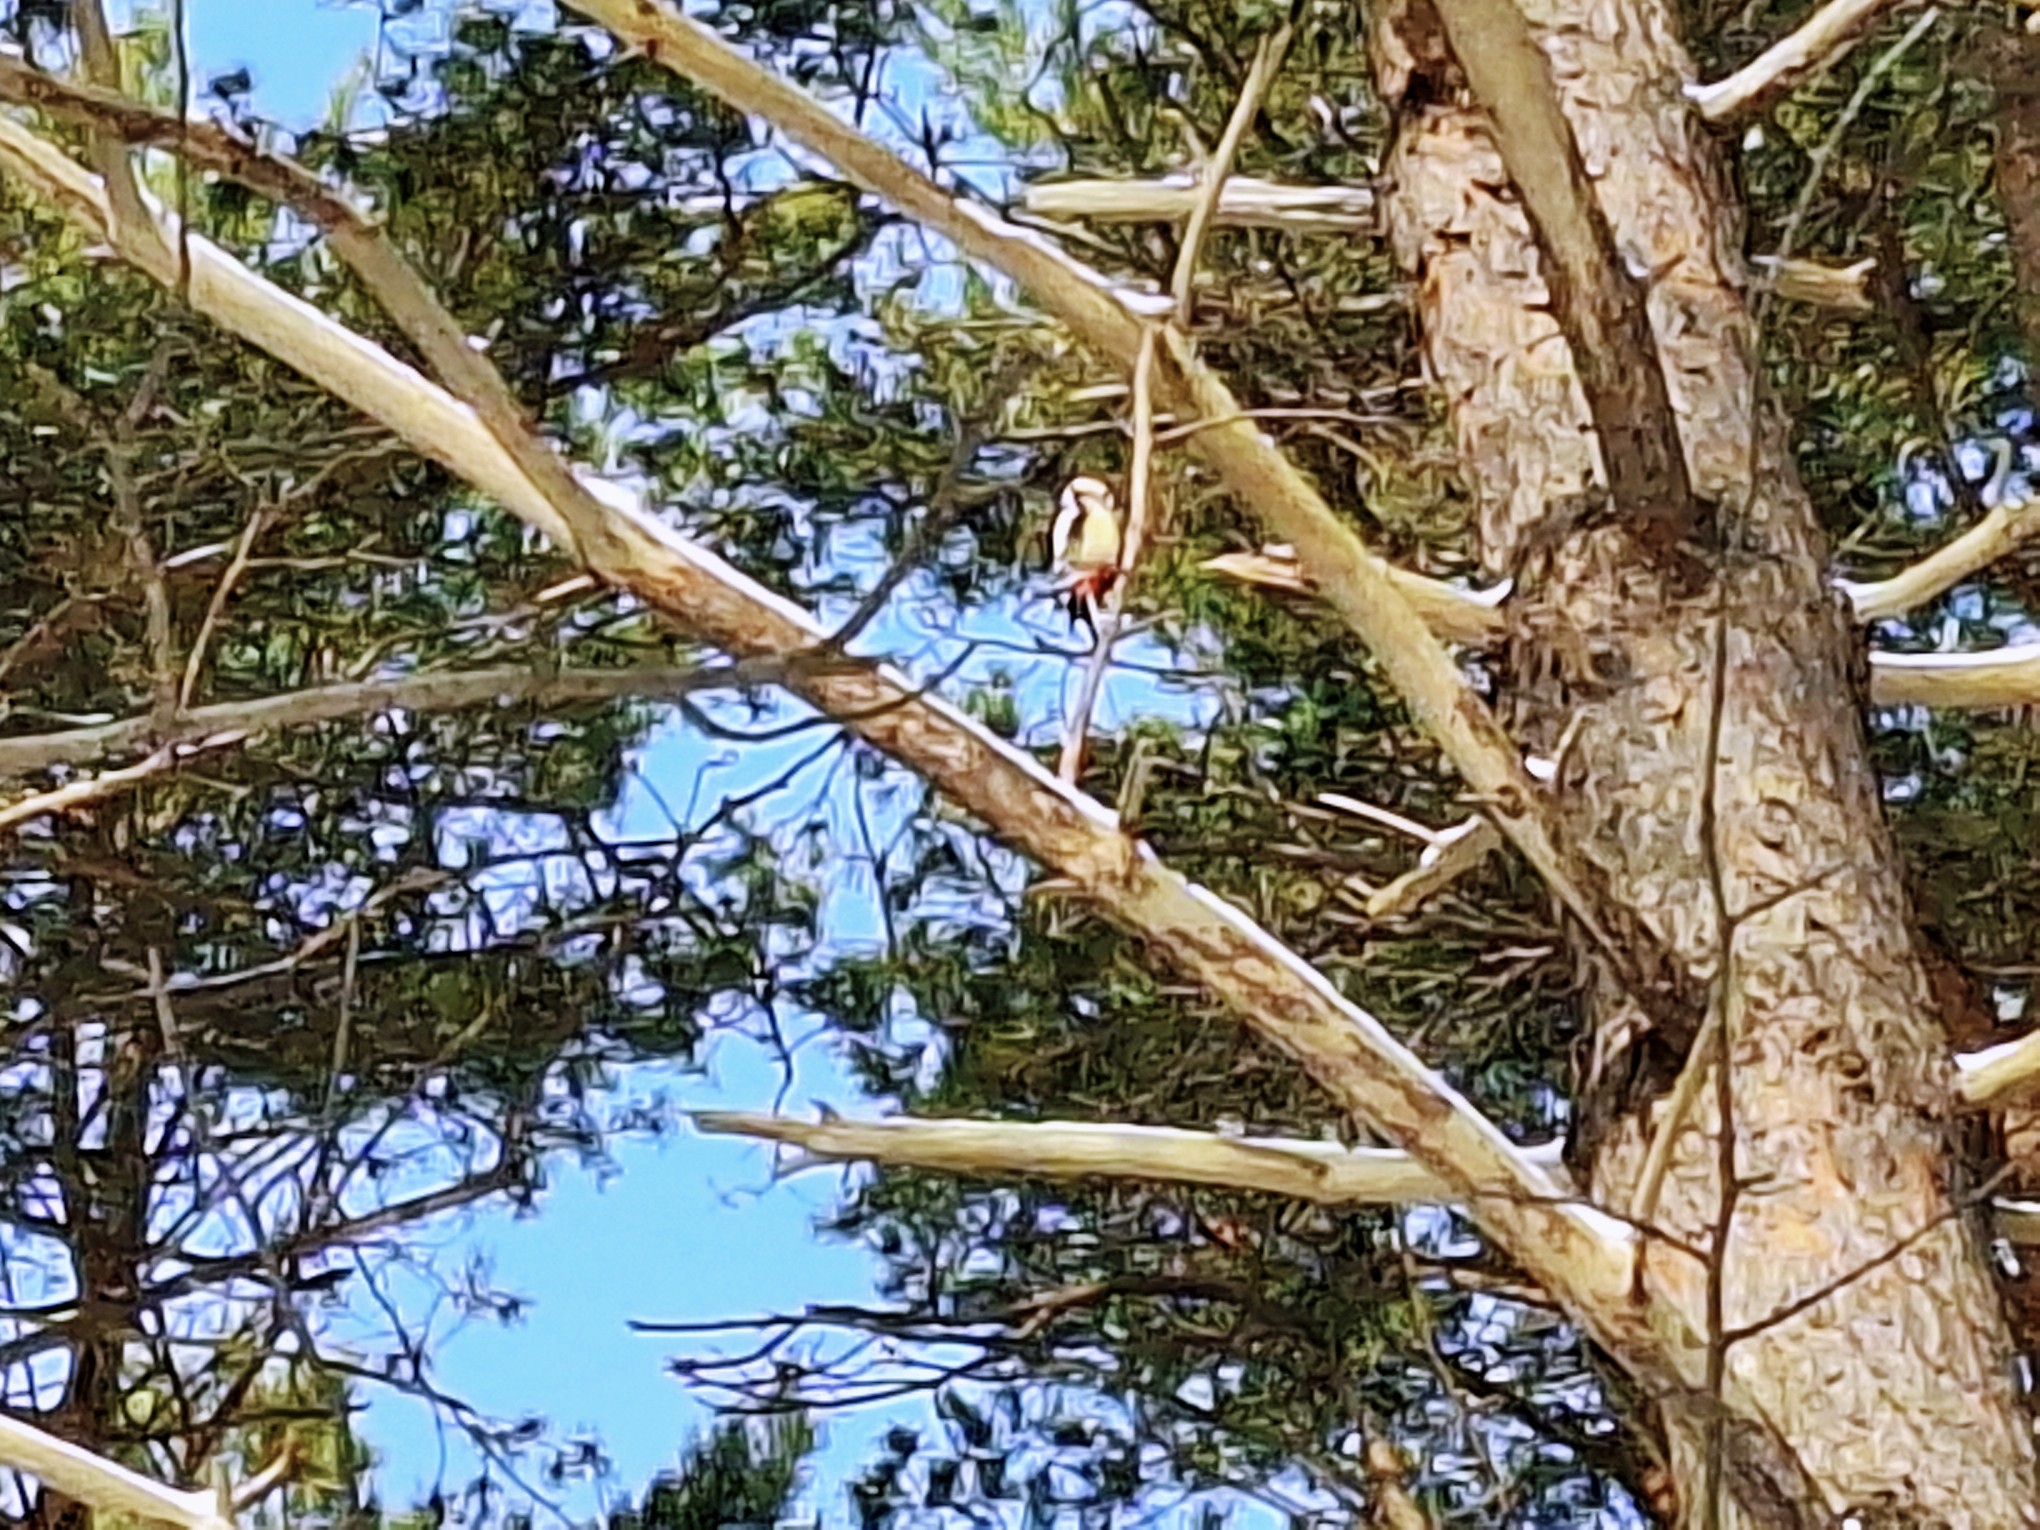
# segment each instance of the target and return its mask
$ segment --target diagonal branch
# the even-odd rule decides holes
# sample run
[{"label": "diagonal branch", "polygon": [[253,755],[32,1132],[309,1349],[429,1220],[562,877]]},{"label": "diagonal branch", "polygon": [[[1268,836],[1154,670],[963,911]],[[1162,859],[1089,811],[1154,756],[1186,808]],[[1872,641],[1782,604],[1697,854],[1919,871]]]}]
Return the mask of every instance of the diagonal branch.
[{"label": "diagonal branch", "polygon": [[1908,0],[1829,0],[1808,21],[1739,70],[1720,81],[1689,87],[1687,93],[1702,116],[1711,122],[1728,123],[1760,109],[1804,81],[1825,71],[1841,59],[1871,26]]},{"label": "diagonal branch", "polygon": [[1187,332],[1194,319],[1193,289],[1205,239],[1247,131],[1258,113],[1293,37],[1289,25],[1284,25],[1278,32],[1261,40],[1241,91],[1216,150],[1202,170],[1202,189],[1184,222],[1182,238],[1171,285],[1176,324]]},{"label": "diagonal branch", "polygon": [[143,781],[168,771],[195,755],[241,743],[243,735],[230,731],[185,744],[165,746],[136,764],[72,782],[0,805],[0,834],[11,831],[22,825],[53,814],[73,812],[122,793]]},{"label": "diagonal branch", "polygon": [[[912,769],[1007,842],[1062,877],[1304,1065],[1338,1107],[1420,1158],[1507,1250],[1616,1353],[1671,1388],[1691,1386],[1674,1357],[1698,1352],[1697,1343],[1662,1347],[1650,1327],[1652,1312],[1629,1304],[1631,1242],[1618,1227],[1578,1201],[1382,1027],[1237,909],[1165,867],[1149,848],[1121,835],[1112,814],[891,668],[839,658],[823,673],[789,664],[788,688]],[[200,236],[188,236],[193,306],[359,408],[537,529],[579,552],[601,576],[637,595],[686,631],[739,657],[798,660],[826,638],[811,616],[652,519],[626,490],[593,480],[555,498],[525,473],[520,458],[548,453],[534,435],[512,452],[474,410],[317,310],[269,285]],[[177,266],[108,227],[102,188],[48,144],[17,123],[0,119],[0,167],[168,286],[177,283]],[[1374,577],[1419,632],[1418,617],[1377,572]]]},{"label": "diagonal branch", "polygon": [[234,1530],[231,1514],[224,1512],[217,1495],[207,1491],[174,1489],[8,1415],[0,1415],[0,1460],[29,1473],[49,1487],[104,1514],[192,1530]]},{"label": "diagonal branch", "polygon": [[1978,522],[1930,554],[1887,579],[1868,583],[1842,582],[1860,621],[1871,622],[1895,616],[1922,604],[2040,536],[2040,499],[2024,499],[1996,504]]},{"label": "diagonal branch", "polygon": [[[1698,1020],[1692,978],[1632,914],[1607,898],[1600,874],[1557,836],[1549,810],[1503,728],[1426,624],[1413,581],[1402,580],[1332,512],[1306,478],[1247,420],[1228,388],[1195,358],[1185,337],[1165,328],[1155,366],[1157,398],[1186,418],[1208,423],[1189,443],[1270,532],[1292,546],[1303,572],[1375,656],[1385,676],[1462,777],[1478,805],[1496,821],[1641,1004],[1659,1015],[1668,1034],[1686,1034]],[[961,249],[1016,280],[1088,346],[1127,372],[1136,365],[1145,323],[1114,297],[1105,281],[1041,239],[944,190],[795,87],[759,67],[702,26],[657,0],[576,0],[576,7],[633,47],[829,160],[845,178],[898,207]],[[1456,590],[1431,608],[1478,615],[1484,631],[1491,613]]]}]

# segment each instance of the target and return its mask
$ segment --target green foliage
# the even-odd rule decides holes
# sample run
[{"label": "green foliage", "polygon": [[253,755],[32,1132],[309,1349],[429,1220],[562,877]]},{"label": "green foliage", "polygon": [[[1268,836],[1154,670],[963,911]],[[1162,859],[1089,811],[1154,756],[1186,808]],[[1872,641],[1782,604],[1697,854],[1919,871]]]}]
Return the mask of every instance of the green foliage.
[{"label": "green foliage", "polygon": [[[655,841],[620,842],[611,813],[664,728],[693,743],[752,725],[749,697],[709,715],[640,703],[408,714],[280,732],[10,845],[7,976],[28,1021],[0,1096],[0,1221],[26,1236],[52,1179],[66,1187],[56,1278],[129,1291],[146,1229],[175,1197],[230,1198],[190,1136],[148,1148],[150,1179],[109,1185],[100,1141],[143,1155],[142,1111],[83,1121],[78,1100],[105,1085],[204,1123],[247,1107],[246,1151],[316,1167],[205,1291],[238,1314],[235,1342],[204,1354],[55,1326],[102,1436],[162,1470],[194,1477],[224,1446],[214,1410],[248,1421],[283,1329],[276,1289],[307,1308],[338,1278],[319,1254],[418,1159],[478,1193],[536,1195],[547,1152],[601,1150],[600,1087],[620,1062],[695,1059],[716,1028],[804,1011],[835,1027],[872,1095],[918,1112],[1343,1134],[1302,1072],[862,750],[832,783],[899,827],[854,838],[823,806],[685,814]],[[659,510],[773,588],[835,608],[924,531],[963,431],[983,437],[952,488],[954,514],[869,644],[921,627],[983,645],[956,690],[1001,735],[1038,743],[1054,731],[1041,679],[1069,650],[1028,623],[1054,488],[1072,473],[1124,471],[1117,381],[999,287],[940,263],[872,201],[780,156],[758,128],[571,20],[536,32],[484,11],[381,87],[398,119],[374,136],[333,123],[293,147],[362,192],[524,398],[582,457],[645,483]],[[910,1351],[967,1349],[927,1434],[901,1430],[853,1491],[862,1521],[1072,1513],[1089,1523],[1211,1488],[1303,1492],[1298,1520],[1357,1514],[1356,1433],[1387,1432],[1417,1461],[1415,1488],[1455,1524],[1568,1522],[1640,1491],[1639,1404],[1453,1219],[1331,1214],[1209,1189],[967,1181],[899,1171],[857,1181],[831,1227],[885,1259],[884,1309],[841,1317]],[[600,667],[700,659],[630,601],[560,586],[571,570],[516,526],[262,356],[229,342],[0,186],[0,667],[11,734],[147,712],[160,679],[134,531],[159,559],[179,654],[207,631],[197,702],[453,666]],[[1202,565],[1260,539],[1205,473],[1173,449],[1160,459],[1161,532],[1131,596],[1163,675],[1203,700],[1195,726],[1145,719],[1095,742],[1084,782],[1186,873],[1247,909],[1525,1140],[1565,1130],[1579,1027],[1570,963],[1532,879],[1500,860],[1400,925],[1369,921],[1363,895],[1408,867],[1417,847],[1325,800],[1341,793],[1441,828],[1466,813],[1438,760],[1348,636],[1307,604],[1243,592]],[[1856,576],[1884,573],[1974,514],[1954,460],[1993,436],[2027,448],[2033,411],[1988,170],[1994,99],[1969,61],[1999,17],[1953,16],[1845,117],[1892,30],[1780,105],[1736,152],[1754,250],[1880,261],[1891,282],[1867,316],[1766,304],[1763,368],[1807,481]],[[1378,175],[1388,135],[1349,7],[1173,0],[1130,6],[769,2],[717,7],[708,19],[866,124],[911,137],[872,97],[896,49],[945,72],[958,96],[930,103],[913,148],[940,176],[1165,174],[1219,137],[1257,38],[1295,10],[1298,39],[1237,169],[1283,181],[1356,184]],[[1441,411],[1421,390],[1402,280],[1378,239],[1218,229],[1205,248],[1195,330],[1201,352],[1373,546],[1410,568],[1459,575],[1475,562]],[[1955,946],[2012,980],[2039,960],[2024,720],[1886,717],[1877,734],[1924,907]],[[617,1526],[761,1524],[783,1511],[812,1441],[801,1418],[718,1430]],[[403,348],[334,259],[246,196],[192,184],[199,224],[345,323]],[[2040,573],[2016,557],[1879,639],[1988,641],[2039,613]],[[1691,4],[1690,31],[1711,76],[1789,28],[1806,6]],[[1163,287],[1179,252],[1169,228],[1101,225],[1082,252],[1121,281]],[[297,1378],[334,1494],[357,1464],[333,1372]],[[822,898],[853,869],[873,882],[881,942],[826,942]],[[817,1402],[932,1384],[823,1369],[800,1379]],[[177,978],[170,1008],[195,1070],[172,1069],[146,981],[152,959]],[[718,1378],[784,1400],[775,1361]],[[252,527],[251,560],[211,622],[226,561]],[[136,45],[137,74],[161,93],[162,31]],[[21,11],[16,35],[46,47],[54,16]],[[338,1518],[360,1507],[332,1496],[298,1510]]]},{"label": "green foliage", "polygon": [[706,1438],[687,1447],[676,1471],[659,1476],[647,1489],[638,1508],[611,1513],[609,1530],[769,1530],[782,1520],[799,1485],[801,1465],[817,1444],[813,1430],[803,1414],[795,1412],[719,1424]]}]

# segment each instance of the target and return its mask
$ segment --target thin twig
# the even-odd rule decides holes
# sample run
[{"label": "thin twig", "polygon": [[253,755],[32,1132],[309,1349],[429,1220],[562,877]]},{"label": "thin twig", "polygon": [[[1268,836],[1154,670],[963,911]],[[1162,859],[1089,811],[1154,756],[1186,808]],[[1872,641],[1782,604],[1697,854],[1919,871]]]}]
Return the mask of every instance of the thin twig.
[{"label": "thin twig", "polygon": [[1059,779],[1074,784],[1081,774],[1091,718],[1120,630],[1125,600],[1143,549],[1151,492],[1152,453],[1154,444],[1152,378],[1157,334],[1151,327],[1144,336],[1133,373],[1133,449],[1129,472],[1127,524],[1121,551],[1119,577],[1108,591],[1097,627],[1095,645],[1066,726],[1058,768]]},{"label": "thin twig", "polygon": [[895,591],[930,552],[936,549],[965,506],[962,479],[1008,399],[1016,394],[1027,366],[1011,356],[991,374],[984,408],[967,414],[959,421],[952,451],[935,486],[924,518],[909,531],[902,551],[840,627],[819,647],[840,654],[882,611]]},{"label": "thin twig", "polygon": [[177,696],[176,711],[181,714],[189,708],[199,681],[210,640],[236,585],[248,567],[255,543],[270,522],[274,511],[272,506],[262,503],[250,515],[238,540],[229,563],[215,586],[188,654]]},{"label": "thin twig", "polygon": [[1293,29],[1286,23],[1273,34],[1262,37],[1238,99],[1212,157],[1202,168],[1198,195],[1186,220],[1171,286],[1176,324],[1187,333],[1194,321],[1193,288],[1206,234],[1212,223],[1237,154],[1289,47]]},{"label": "thin twig", "polygon": [[167,746],[133,766],[111,771],[26,797],[0,808],[0,830],[7,830],[50,814],[72,811],[115,795],[144,780],[170,769],[199,754],[238,743],[247,735],[231,731],[191,744]]}]

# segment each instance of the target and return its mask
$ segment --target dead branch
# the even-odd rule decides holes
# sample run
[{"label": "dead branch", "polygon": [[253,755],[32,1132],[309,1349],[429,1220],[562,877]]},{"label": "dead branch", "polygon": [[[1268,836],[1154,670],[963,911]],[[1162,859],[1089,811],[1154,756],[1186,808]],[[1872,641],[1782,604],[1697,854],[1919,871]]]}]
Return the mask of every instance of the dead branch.
[{"label": "dead branch", "polygon": [[234,1530],[229,1503],[224,1504],[214,1492],[174,1489],[10,1416],[0,1415],[0,1459],[35,1477],[46,1486],[100,1512],[188,1530]]},{"label": "dead branch", "polygon": [[1868,583],[1842,582],[1842,587],[1852,600],[1859,620],[1870,622],[1896,616],[1931,599],[2040,536],[2040,500],[2029,499],[1995,505],[1977,523],[1925,557],[1887,579]]},{"label": "dead branch", "polygon": [[[1213,212],[1213,227],[1252,228],[1331,234],[1372,234],[1379,230],[1377,199],[1371,187],[1290,185],[1249,177],[1228,177]],[[1046,219],[1112,224],[1186,221],[1203,193],[1203,184],[1197,176],[1179,175],[1147,180],[1090,179],[1034,182],[1023,188],[1020,206],[1025,214]]]},{"label": "dead branch", "polygon": [[[668,699],[703,689],[764,684],[774,679],[773,666],[729,666],[569,669],[546,674],[524,666],[427,672],[394,679],[344,683],[193,708],[181,715],[165,744],[186,744],[225,733],[247,735],[393,711],[439,712],[495,705],[526,705],[545,708],[630,697]],[[158,741],[154,715],[138,715],[112,722],[52,733],[0,738],[0,779],[15,778],[60,765],[80,765],[112,757]]]},{"label": "dead branch", "polygon": [[[1381,231],[1377,198],[1372,187],[1291,184],[1235,175],[1227,180],[1213,214],[1213,227],[1276,230],[1304,234],[1373,236]],[[1019,211],[1046,220],[1103,224],[1170,223],[1186,221],[1198,200],[1202,183],[1197,177],[1181,174],[1149,179],[1085,179],[1033,182],[1022,189]],[[1866,260],[1841,268],[1811,259],[1759,256],[1752,262],[1765,270],[1775,295],[1787,301],[1857,313],[1872,311],[1865,281],[1873,263]],[[1395,302],[1394,294],[1383,294],[1383,301]]]},{"label": "dead branch", "polygon": [[1871,700],[1878,705],[1919,705],[1941,709],[1982,710],[2021,708],[2040,704],[2040,643],[2023,643],[1984,653],[1922,654],[1879,653],[1871,656]]},{"label": "dead branch", "polygon": [[75,811],[116,795],[143,781],[172,769],[193,756],[239,743],[246,735],[228,731],[189,744],[167,746],[133,766],[107,772],[24,797],[0,807],[0,830],[8,830],[47,815]]},{"label": "dead branch", "polygon": [[1200,170],[1200,191],[1184,221],[1182,240],[1171,284],[1177,326],[1188,331],[1194,319],[1193,288],[1205,238],[1247,130],[1257,115],[1290,44],[1292,31],[1286,24],[1271,36],[1262,38],[1214,155]]},{"label": "dead branch", "polygon": [[[812,1121],[760,1112],[704,1111],[691,1116],[697,1129],[708,1135],[737,1136],[789,1146],[806,1156],[784,1167],[788,1174],[825,1163],[862,1162],[963,1175],[1125,1180],[1201,1185],[1287,1197],[1329,1207],[1395,1207],[1452,1204],[1452,1190],[1409,1155],[1394,1149],[1351,1147],[1332,1141],[1242,1136],[1113,1122],[1037,1122],[901,1116],[862,1120],[832,1116]],[[2017,1202],[1993,1202],[2001,1234],[2015,1242],[2040,1242],[2040,1210]],[[1560,1141],[1522,1148],[1524,1154],[1562,1178]]]},{"label": "dead branch", "polygon": [[[1456,1184],[1501,1245],[1642,1372],[1677,1386],[1672,1360],[1628,1301],[1630,1246],[1618,1227],[1564,1195],[1557,1182],[1365,1013],[1231,905],[1188,883],[1119,831],[1109,811],[1068,788],[962,714],[883,666],[841,659],[824,674],[790,664],[789,688],[920,774],[1000,836],[1063,877],[1305,1063],[1334,1101]],[[191,302],[198,310],[296,368],[384,425],[694,634],[738,656],[796,660],[827,637],[808,614],[672,532],[617,485],[573,479],[556,500],[524,471],[524,461],[545,452],[534,436],[513,453],[474,410],[311,306],[276,289],[204,239],[189,234]],[[178,283],[178,267],[109,227],[102,188],[52,146],[18,123],[0,119],[0,167],[168,287]],[[1250,440],[1248,490],[1268,483],[1332,527],[1344,563],[1364,570],[1357,583],[1392,602],[1391,636],[1408,627],[1449,671],[1451,662],[1383,571],[1247,425],[1205,431],[1199,439]],[[1111,331],[1138,322],[1087,286],[1073,303]],[[1190,413],[1231,413],[1223,387],[1190,379]],[[851,134],[858,164],[892,163],[879,147]],[[790,88],[767,77],[774,101],[794,100],[844,131]],[[950,226],[976,224],[928,185]],[[1027,242],[1034,259],[1066,278],[1060,259]],[[166,129],[146,111],[133,125],[152,138]],[[121,103],[115,121],[141,109]],[[759,72],[730,55],[739,72]]]},{"label": "dead branch", "polygon": [[[692,1116],[698,1130],[715,1135],[734,1135],[788,1144],[817,1159],[876,1162],[976,1175],[1000,1174],[1145,1179],[1260,1191],[1333,1206],[1434,1204],[1451,1199],[1443,1183],[1404,1153],[1390,1149],[1350,1148],[1333,1141],[1235,1137],[1187,1130],[1114,1123],[1040,1122],[905,1117],[859,1120],[834,1117],[812,1122],[764,1113],[707,1111]],[[1559,1177],[1557,1143],[1525,1153]]]},{"label": "dead branch", "polygon": [[[1197,432],[1190,445],[1273,533],[1295,547],[1301,567],[1336,612],[1377,657],[1386,676],[1474,793],[1573,917],[1620,968],[1631,954],[1653,969],[1631,975],[1639,996],[1679,991],[1685,975],[1664,968],[1655,944],[1631,929],[1620,942],[1608,933],[1609,910],[1593,871],[1562,845],[1512,743],[1409,598],[1421,587],[1412,578],[1399,579],[1326,504],[1306,478],[1245,420],[1229,389],[1191,354],[1182,337],[1165,331],[1156,369],[1158,399],[1187,418],[1225,422]],[[770,74],[702,26],[655,0],[579,0],[577,8],[653,59],[718,95],[736,109],[757,114],[837,167],[839,172],[1020,283],[1083,342],[1128,372],[1137,361],[1144,322],[1113,294],[1109,284],[1045,241],[944,190],[790,84]],[[1467,616],[1469,597],[1428,581],[1432,612]]]},{"label": "dead branch", "polygon": [[1909,0],[1830,0],[1802,26],[1761,53],[1757,58],[1721,81],[1689,87],[1687,93],[1703,117],[1712,122],[1730,122],[1755,111],[1837,63],[1873,24]]}]

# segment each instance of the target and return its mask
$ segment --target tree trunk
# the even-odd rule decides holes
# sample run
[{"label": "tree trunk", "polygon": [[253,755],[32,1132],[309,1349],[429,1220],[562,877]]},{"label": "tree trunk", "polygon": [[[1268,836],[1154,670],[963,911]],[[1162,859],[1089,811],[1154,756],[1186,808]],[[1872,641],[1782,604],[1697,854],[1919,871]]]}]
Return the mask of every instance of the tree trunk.
[{"label": "tree trunk", "polygon": [[[1446,398],[1489,567],[1518,579],[1507,696],[1525,747],[1562,756],[1555,791],[1564,822],[1624,900],[1718,995],[1707,1026],[1727,1033],[1734,1173],[1718,1285],[1707,1264],[1723,1219],[1711,1040],[1653,1207],[1644,1279],[1687,1312],[1752,1396],[1835,1510],[1951,1527],[2033,1525],[2039,1515],[2029,1423],[2012,1381],[2010,1335],[1962,1194],[1943,1026],[1934,1012],[1864,736],[1859,637],[1826,581],[1826,542],[1782,440],[1762,423],[1739,223],[1714,148],[1681,92],[1693,73],[1662,0],[1524,0],[1622,258],[1650,277],[1648,309],[1695,491],[1717,507],[1718,536],[1687,569],[1652,566],[1618,516],[1593,514],[1600,468],[1567,347],[1549,310],[1535,241],[1480,111],[1472,107],[1425,0],[1381,7],[1374,39],[1385,99],[1400,111],[1385,214],[1400,257],[1418,279],[1426,359]],[[1589,983],[1593,1037],[1583,1166],[1597,1201],[1619,1215],[1640,1211],[1637,1185],[1690,1039],[1662,1037],[1611,980]],[[1710,1523],[1707,1425],[1676,1414],[1667,1420],[1686,1524]]]}]

